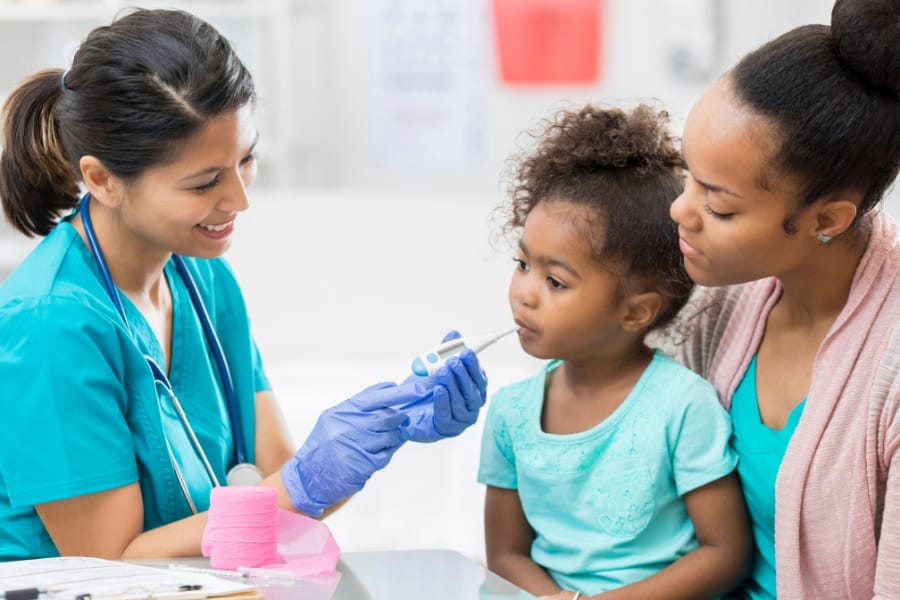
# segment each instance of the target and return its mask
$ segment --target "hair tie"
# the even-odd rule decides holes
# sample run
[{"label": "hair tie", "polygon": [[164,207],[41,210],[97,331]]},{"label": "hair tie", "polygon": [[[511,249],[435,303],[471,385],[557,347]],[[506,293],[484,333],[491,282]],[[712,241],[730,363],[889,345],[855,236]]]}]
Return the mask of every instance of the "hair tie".
[{"label": "hair tie", "polygon": [[66,69],[63,73],[60,79],[60,87],[62,92],[65,92],[67,89],[65,83],[66,76],[67,76],[70,71],[69,69]]}]

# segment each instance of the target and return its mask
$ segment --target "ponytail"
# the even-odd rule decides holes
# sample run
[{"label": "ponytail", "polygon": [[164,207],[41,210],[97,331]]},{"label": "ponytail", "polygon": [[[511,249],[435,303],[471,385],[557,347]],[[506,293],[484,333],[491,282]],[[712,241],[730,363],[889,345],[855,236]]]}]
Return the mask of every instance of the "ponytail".
[{"label": "ponytail", "polygon": [[2,153],[0,157],[0,197],[6,217],[15,228],[30,237],[36,234],[42,236],[47,235],[55,225],[61,211],[77,206],[79,192],[78,178],[74,169],[67,161],[65,149],[61,146],[58,126],[55,114],[57,102],[63,92],[61,81],[62,69],[40,71],[17,87],[7,99],[2,110]]}]

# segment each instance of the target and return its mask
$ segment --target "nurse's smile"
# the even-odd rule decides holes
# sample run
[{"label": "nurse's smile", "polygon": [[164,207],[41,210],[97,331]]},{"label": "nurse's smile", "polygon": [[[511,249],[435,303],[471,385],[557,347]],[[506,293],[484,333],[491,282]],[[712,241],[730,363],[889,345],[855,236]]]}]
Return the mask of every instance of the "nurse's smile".
[{"label": "nurse's smile", "polygon": [[201,234],[211,239],[218,240],[226,238],[232,234],[234,230],[234,219],[233,219],[224,223],[217,225],[200,224],[195,227]]}]

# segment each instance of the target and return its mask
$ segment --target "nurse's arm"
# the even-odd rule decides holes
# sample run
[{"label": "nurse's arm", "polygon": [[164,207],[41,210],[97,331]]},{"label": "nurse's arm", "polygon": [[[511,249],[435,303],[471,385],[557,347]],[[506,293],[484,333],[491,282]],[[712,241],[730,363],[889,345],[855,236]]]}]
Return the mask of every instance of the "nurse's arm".
[{"label": "nurse's arm", "polygon": [[[286,488],[281,478],[280,468],[295,455],[296,448],[291,438],[286,422],[272,391],[261,391],[256,393],[256,464],[266,477],[260,484],[278,490],[279,506],[287,510],[298,512],[293,506]],[[350,499],[347,498],[325,509],[321,519],[331,514]]]},{"label": "nurse's arm", "polygon": [[[35,508],[61,556],[89,556],[112,559],[170,558],[200,556],[202,535],[207,522],[207,513],[204,512],[143,532],[143,507],[139,484],[135,483],[124,487],[39,505]],[[281,479],[281,473],[277,471],[261,483],[279,490],[279,506],[295,511]],[[335,506],[327,510],[326,514],[335,511]]]},{"label": "nurse's arm", "polygon": [[256,393],[256,410],[255,453],[256,465],[263,473],[267,477],[279,471],[286,461],[292,458],[297,449],[292,439],[283,414],[272,391],[265,390]]},{"label": "nurse's arm", "polygon": [[143,533],[143,506],[139,484],[134,484],[106,491],[39,505],[35,507],[38,514],[60,554],[64,556],[92,556],[110,559],[195,556],[200,555],[200,542],[206,522],[206,513],[195,515]]},{"label": "nurse's arm", "polygon": [[[135,483],[120,488],[39,505],[35,508],[61,555],[93,556],[111,559],[200,556],[200,543],[207,519],[205,512],[144,532],[143,528],[143,507],[139,484]],[[295,448],[283,415],[272,392],[262,391],[256,394],[256,416],[255,447],[256,463],[266,477],[261,484],[278,489],[280,507],[295,511],[280,475],[281,466],[294,455]],[[343,502],[327,509],[325,516],[338,508]]]}]

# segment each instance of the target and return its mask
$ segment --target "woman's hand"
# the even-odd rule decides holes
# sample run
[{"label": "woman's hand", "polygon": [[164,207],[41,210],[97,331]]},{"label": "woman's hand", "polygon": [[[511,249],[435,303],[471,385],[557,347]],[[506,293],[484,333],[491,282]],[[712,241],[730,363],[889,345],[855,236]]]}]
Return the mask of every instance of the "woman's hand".
[{"label": "woman's hand", "polygon": [[[432,442],[458,435],[477,421],[480,410],[486,402],[487,384],[486,376],[479,364],[476,354],[471,350],[465,350],[457,356],[450,357],[446,362],[433,376],[412,376],[404,383],[416,383],[426,392],[418,403],[396,407],[409,416],[410,422],[406,429],[410,440],[417,442]],[[452,331],[444,337],[443,342],[460,337],[458,332]]]},{"label": "woman's hand", "polygon": [[373,386],[323,412],[304,444],[281,470],[282,480],[294,507],[305,514],[316,517],[320,516],[326,508],[361,490],[371,475],[387,465],[395,452],[408,438],[406,428],[410,418],[391,406],[417,403],[426,392],[419,386],[412,384],[381,383]]}]

